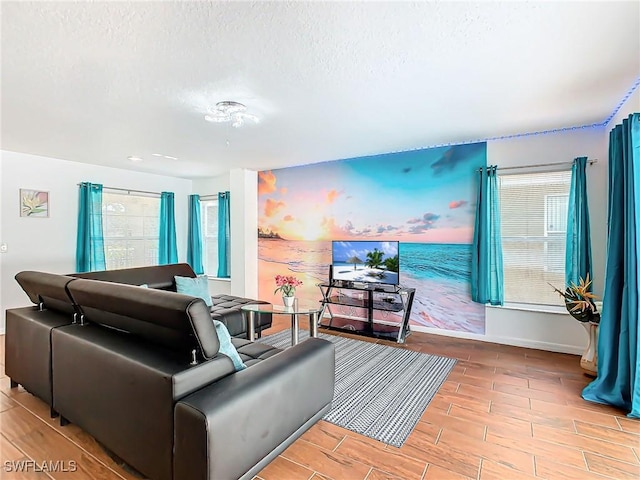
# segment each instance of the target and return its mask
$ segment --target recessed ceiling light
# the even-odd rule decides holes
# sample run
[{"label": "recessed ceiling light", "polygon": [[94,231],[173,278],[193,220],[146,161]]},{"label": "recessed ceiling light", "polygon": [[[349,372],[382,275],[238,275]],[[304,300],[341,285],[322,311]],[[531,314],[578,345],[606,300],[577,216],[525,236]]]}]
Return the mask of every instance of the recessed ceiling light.
[{"label": "recessed ceiling light", "polygon": [[150,155],[157,157],[161,157],[172,160],[178,160],[178,158],[173,156],[166,155],[157,153],[153,153]]},{"label": "recessed ceiling light", "polygon": [[126,158],[132,162],[142,162],[143,160],[143,158],[135,156],[130,156]]}]

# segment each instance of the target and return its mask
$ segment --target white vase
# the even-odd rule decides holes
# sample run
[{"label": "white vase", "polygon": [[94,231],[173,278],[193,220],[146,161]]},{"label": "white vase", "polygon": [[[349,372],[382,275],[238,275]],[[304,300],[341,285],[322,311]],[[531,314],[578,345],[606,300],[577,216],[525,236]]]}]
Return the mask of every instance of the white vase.
[{"label": "white vase", "polygon": [[593,376],[597,376],[597,359],[598,335],[599,325],[590,322],[581,323],[589,335],[587,348],[581,358],[580,364],[587,375]]},{"label": "white vase", "polygon": [[292,307],[294,305],[295,297],[293,296],[284,296],[282,297],[284,306],[288,307]]}]

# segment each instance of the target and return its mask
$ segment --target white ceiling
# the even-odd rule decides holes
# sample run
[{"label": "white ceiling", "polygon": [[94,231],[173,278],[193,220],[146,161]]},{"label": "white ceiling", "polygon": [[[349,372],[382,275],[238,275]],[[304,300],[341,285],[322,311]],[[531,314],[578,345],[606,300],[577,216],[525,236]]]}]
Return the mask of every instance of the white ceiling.
[{"label": "white ceiling", "polygon": [[[2,149],[90,163],[186,177],[216,176],[233,168],[265,169],[419,148],[433,145],[604,122],[640,76],[640,2],[208,2],[1,2]],[[208,107],[222,100],[240,101],[262,119],[260,123],[239,128],[203,121]],[[145,160],[135,165],[125,159],[132,154]],[[152,152],[177,157],[178,161],[154,156]]]}]

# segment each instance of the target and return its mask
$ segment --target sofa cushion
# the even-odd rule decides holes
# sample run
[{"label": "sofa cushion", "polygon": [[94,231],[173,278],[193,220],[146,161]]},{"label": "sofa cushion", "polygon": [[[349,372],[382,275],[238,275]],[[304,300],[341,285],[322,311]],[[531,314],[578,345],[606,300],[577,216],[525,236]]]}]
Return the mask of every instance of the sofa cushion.
[{"label": "sofa cushion", "polygon": [[203,299],[208,307],[214,306],[209,292],[208,279],[206,276],[188,277],[175,276],[176,292],[179,293],[196,297]]},{"label": "sofa cushion", "polygon": [[226,327],[221,321],[213,320],[220,345],[219,352],[227,356],[232,360],[235,370],[239,371],[247,368],[240,357],[234,345],[232,344],[230,335]]},{"label": "sofa cushion", "polygon": [[252,342],[244,339],[236,338],[232,338],[232,342],[244,363],[249,367],[281,352],[281,349],[265,344],[257,342]]},{"label": "sofa cushion", "polygon": [[[222,294],[212,295],[213,306],[211,308],[211,317],[216,320],[222,321],[227,327],[230,334],[234,337],[240,336],[246,337],[247,324],[245,316],[241,310],[241,306],[249,304],[262,304],[268,302]],[[256,323],[256,330],[260,331],[271,326],[271,314],[259,314]]]}]

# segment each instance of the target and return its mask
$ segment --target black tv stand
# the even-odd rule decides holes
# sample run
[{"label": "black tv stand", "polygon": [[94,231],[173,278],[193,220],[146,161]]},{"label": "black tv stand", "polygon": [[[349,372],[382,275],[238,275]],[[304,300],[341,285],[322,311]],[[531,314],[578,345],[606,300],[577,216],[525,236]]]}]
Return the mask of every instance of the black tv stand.
[{"label": "black tv stand", "polygon": [[320,317],[320,326],[324,328],[389,340],[393,340],[402,344],[410,333],[409,322],[415,289],[411,288],[403,288],[391,285],[369,284],[357,284],[353,282],[333,281],[318,285],[321,291],[323,308]]}]

